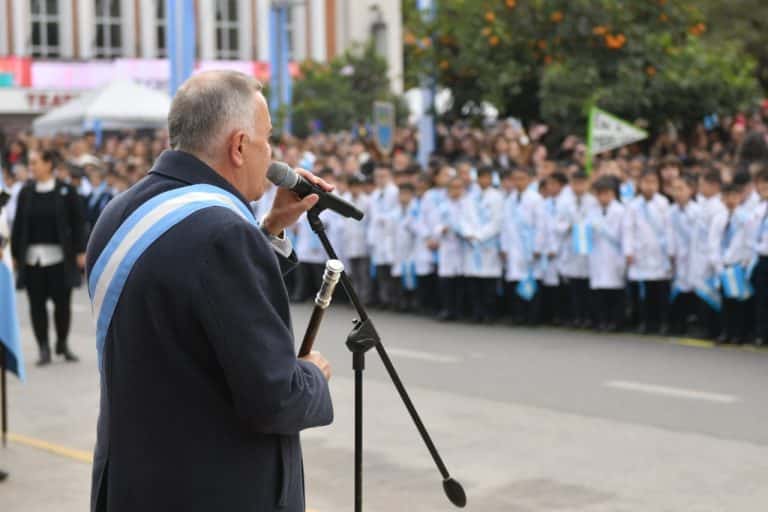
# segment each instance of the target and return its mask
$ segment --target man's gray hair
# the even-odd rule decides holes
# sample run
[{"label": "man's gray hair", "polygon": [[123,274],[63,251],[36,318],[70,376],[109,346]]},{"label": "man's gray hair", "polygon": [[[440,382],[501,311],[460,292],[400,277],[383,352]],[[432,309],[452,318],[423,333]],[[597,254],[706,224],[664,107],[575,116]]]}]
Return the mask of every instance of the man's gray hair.
[{"label": "man's gray hair", "polygon": [[221,143],[232,131],[241,129],[254,136],[256,117],[254,95],[262,90],[262,84],[252,77],[236,71],[210,71],[196,75],[183,84],[178,90],[172,102],[168,118],[170,146],[174,149],[214,159]]}]

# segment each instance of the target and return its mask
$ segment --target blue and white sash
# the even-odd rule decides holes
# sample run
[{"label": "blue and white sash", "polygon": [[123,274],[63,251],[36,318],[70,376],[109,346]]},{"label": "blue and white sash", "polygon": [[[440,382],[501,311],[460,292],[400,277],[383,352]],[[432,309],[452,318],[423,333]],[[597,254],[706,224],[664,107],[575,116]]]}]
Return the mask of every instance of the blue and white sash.
[{"label": "blue and white sash", "polygon": [[526,277],[519,282],[516,288],[516,294],[524,300],[529,302],[533,299],[536,294],[538,287],[537,281],[535,279],[532,272],[529,272]]},{"label": "blue and white sash", "polygon": [[593,229],[591,224],[585,221],[583,221],[573,225],[572,232],[572,241],[574,253],[578,255],[588,255],[592,252],[593,238]]},{"label": "blue and white sash", "polygon": [[171,228],[195,212],[211,207],[224,207],[236,213],[246,221],[257,227],[257,222],[249,208],[235,196],[223,189],[210,185],[193,185],[176,189],[157,195],[142,205],[125,220],[111,238],[97,260],[90,274],[88,282],[93,311],[97,320],[97,347],[100,370],[103,364],[103,352],[106,336],[116,307],[126,282],[135,263],[152,244]]}]

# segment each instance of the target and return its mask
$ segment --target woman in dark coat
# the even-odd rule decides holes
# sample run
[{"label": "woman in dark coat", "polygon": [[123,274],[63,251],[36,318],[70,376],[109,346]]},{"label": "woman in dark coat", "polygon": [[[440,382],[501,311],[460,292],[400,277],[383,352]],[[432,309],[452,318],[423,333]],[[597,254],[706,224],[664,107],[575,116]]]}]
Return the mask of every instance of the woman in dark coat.
[{"label": "woman in dark coat", "polygon": [[25,185],[19,195],[17,209],[12,230],[12,254],[18,278],[18,287],[27,289],[33,328],[40,351],[39,367],[51,363],[51,354],[48,335],[48,317],[46,306],[48,298],[54,302],[54,320],[57,337],[55,352],[67,361],[75,362],[79,359],[69,350],[68,341],[71,318],[71,296],[72,288],[81,284],[86,242],[84,215],[77,191],[71,186],[55,178],[53,172],[60,157],[55,151],[33,152],[29,153],[29,167],[34,179]]}]

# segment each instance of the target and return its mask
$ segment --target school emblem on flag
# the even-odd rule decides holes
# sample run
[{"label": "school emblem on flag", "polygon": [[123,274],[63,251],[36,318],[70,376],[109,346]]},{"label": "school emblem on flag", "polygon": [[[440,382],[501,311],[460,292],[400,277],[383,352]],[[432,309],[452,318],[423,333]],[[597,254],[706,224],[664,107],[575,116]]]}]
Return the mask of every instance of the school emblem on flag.
[{"label": "school emblem on flag", "polygon": [[648,138],[648,133],[632,124],[596,107],[592,107],[589,117],[587,143],[588,156],[587,165],[588,170],[591,170],[592,156],[637,142]]},{"label": "school emblem on flag", "polygon": [[374,103],[374,114],[373,116],[375,140],[379,148],[383,153],[388,154],[392,151],[394,144],[395,118],[395,108],[392,102],[377,102]]}]

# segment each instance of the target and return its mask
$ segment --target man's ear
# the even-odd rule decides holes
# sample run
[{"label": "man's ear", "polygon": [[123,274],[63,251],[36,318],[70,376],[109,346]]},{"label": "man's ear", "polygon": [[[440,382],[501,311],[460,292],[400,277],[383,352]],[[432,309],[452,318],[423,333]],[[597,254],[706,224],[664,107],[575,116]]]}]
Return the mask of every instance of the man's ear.
[{"label": "man's ear", "polygon": [[227,144],[229,151],[230,160],[235,167],[240,167],[244,165],[244,151],[246,134],[242,131],[236,131],[228,138]]}]

